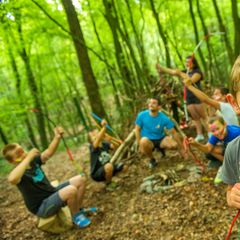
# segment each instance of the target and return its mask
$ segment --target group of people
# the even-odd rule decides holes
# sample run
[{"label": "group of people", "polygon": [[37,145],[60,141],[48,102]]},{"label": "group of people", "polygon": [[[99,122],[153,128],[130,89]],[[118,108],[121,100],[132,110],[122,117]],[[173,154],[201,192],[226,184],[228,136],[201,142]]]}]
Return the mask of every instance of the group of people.
[{"label": "group of people", "polygon": [[[239,156],[240,152],[240,129],[237,116],[235,112],[240,113],[240,55],[234,64],[232,72],[233,94],[234,96],[230,99],[231,105],[226,101],[226,96],[229,91],[225,88],[215,88],[213,98],[208,97],[205,93],[201,91],[200,83],[203,78],[203,76],[194,57],[188,57],[186,63],[187,71],[174,70],[157,65],[157,68],[160,73],[167,73],[182,78],[186,89],[186,98],[187,108],[192,118],[195,122],[197,134],[195,138],[189,139],[191,145],[206,153],[210,161],[218,161],[223,164],[221,170],[221,179],[228,184],[227,199],[228,205],[240,209],[240,164]],[[53,155],[56,151],[64,131],[60,126],[54,129],[55,136],[46,150],[41,153],[35,148],[27,152],[20,145],[15,143],[6,145],[2,151],[4,157],[16,167],[10,173],[8,177],[8,181],[17,186],[23,197],[28,210],[39,217],[46,218],[55,214],[63,207],[67,205],[71,211],[73,223],[80,228],[88,226],[91,221],[85,214],[82,204],[83,196],[85,191],[86,179],[85,175],[78,175],[64,182],[57,187],[53,187],[42,170],[41,165],[46,163]],[[165,149],[177,149],[182,158],[186,158],[180,134],[176,130],[174,122],[160,110],[160,101],[158,97],[151,97],[148,103],[148,109],[139,113],[136,119],[135,126],[136,141],[140,153],[148,158],[148,164],[150,168],[156,167],[158,163],[152,154],[155,148],[165,154]],[[121,172],[125,167],[123,163],[114,164],[110,162],[111,157],[110,150],[118,148],[119,144],[113,141],[106,133],[107,122],[104,119],[101,123],[101,130],[89,130],[88,137],[90,145],[90,174],[92,179],[99,182],[103,181],[107,184],[111,182],[112,177],[119,172]],[[203,102],[209,105],[217,110],[216,114],[207,120],[207,116],[205,112]],[[200,142],[204,140],[203,129],[204,127],[207,131],[209,138],[206,144]]]}]

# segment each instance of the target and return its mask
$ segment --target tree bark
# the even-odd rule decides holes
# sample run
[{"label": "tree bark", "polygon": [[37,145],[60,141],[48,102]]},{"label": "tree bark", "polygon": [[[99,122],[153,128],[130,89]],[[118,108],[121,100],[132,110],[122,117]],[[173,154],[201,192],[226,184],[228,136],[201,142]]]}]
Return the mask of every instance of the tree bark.
[{"label": "tree bark", "polygon": [[79,20],[78,20],[76,12],[71,0],[62,0],[62,3],[66,13],[69,26],[76,51],[80,68],[82,73],[84,85],[85,85],[89,99],[92,110],[94,112],[100,116],[105,117],[106,117],[106,113],[104,109],[99,91],[99,87],[94,75],[90,60],[86,46],[85,41]]},{"label": "tree bark", "polygon": [[216,0],[212,0],[216,14],[218,21],[219,26],[219,30],[222,32],[224,32],[223,38],[224,40],[227,52],[230,64],[233,64],[234,61],[233,52],[231,45],[229,41],[228,36],[225,25],[224,24],[221,16],[220,13],[217,3],[217,1]]},{"label": "tree bark", "polygon": [[[19,38],[20,38],[21,50],[20,55],[24,63],[24,66],[26,70],[28,85],[29,87],[34,100],[34,108],[38,109],[40,113],[42,110],[42,108],[40,100],[38,96],[38,90],[35,78],[30,64],[30,60],[25,47],[25,44],[22,32],[21,19],[21,14],[17,12],[16,17],[16,22],[17,22]],[[47,148],[48,144],[46,132],[45,127],[45,123],[44,118],[42,114],[35,114],[36,118],[41,142],[41,144],[43,148]],[[31,141],[35,144],[37,143],[33,141]]]},{"label": "tree bark", "polygon": [[2,140],[4,144],[8,144],[9,142],[1,126],[0,127],[0,135]]},{"label": "tree bark", "polygon": [[165,51],[166,63],[167,67],[170,67],[170,54],[169,49],[168,42],[166,37],[162,26],[160,22],[158,14],[155,7],[154,2],[153,0],[149,0],[150,2],[151,8],[155,19],[157,24],[158,29],[160,36],[162,39],[164,45]]},{"label": "tree bark", "polygon": [[[195,18],[192,4],[192,0],[188,0],[189,4],[189,9],[193,25],[195,36],[195,38],[196,46],[199,42],[199,37],[198,33],[197,24]],[[200,48],[199,47],[198,53],[199,51],[199,55],[202,63],[203,68],[205,73],[207,73],[206,62],[205,62],[203,54]]]},{"label": "tree bark", "polygon": [[238,7],[237,0],[231,0],[232,4],[232,14],[234,26],[234,31],[235,29],[234,36],[234,59],[236,59],[240,53],[240,17],[238,15]]}]

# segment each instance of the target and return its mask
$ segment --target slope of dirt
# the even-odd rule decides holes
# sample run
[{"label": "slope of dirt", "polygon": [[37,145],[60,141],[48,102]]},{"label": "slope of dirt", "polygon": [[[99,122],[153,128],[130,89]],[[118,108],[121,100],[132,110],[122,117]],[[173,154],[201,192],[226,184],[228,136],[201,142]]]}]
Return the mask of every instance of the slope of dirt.
[{"label": "slope of dirt", "polygon": [[[144,240],[148,239],[165,240],[187,240],[191,239],[196,240],[223,239],[226,235],[232,219],[236,211],[227,207],[225,197],[225,185],[214,186],[211,179],[217,171],[215,170],[204,174],[201,179],[196,182],[173,188],[162,193],[146,194],[148,193],[140,193],[139,188],[144,178],[161,170],[172,168],[178,164],[182,163],[186,166],[195,164],[189,160],[184,162],[179,156],[172,152],[168,152],[166,157],[160,160],[157,168],[151,171],[146,167],[146,163],[142,160],[136,159],[129,167],[128,171],[120,175],[114,180],[118,182],[119,187],[113,191],[107,191],[103,184],[96,183],[89,179],[86,194],[84,200],[84,206],[95,206],[99,209],[97,214],[90,217],[92,221],[91,225],[84,229],[73,229],[59,235],[50,234],[41,231],[36,228],[37,219],[31,214],[27,212],[22,199],[16,188],[8,184],[5,178],[0,179],[0,239],[10,239],[14,240],[23,239],[62,239],[67,240],[84,239],[88,240],[117,239],[131,240],[133,239]],[[66,152],[56,154],[54,158],[49,161],[44,168],[50,180],[57,180],[62,181],[76,174],[76,171],[67,158]],[[88,160],[89,158],[87,144],[74,151],[75,160],[84,162],[85,168],[89,171]],[[237,239],[236,234],[237,228],[235,225],[232,239]],[[181,177],[186,178],[186,172],[183,171]]]}]

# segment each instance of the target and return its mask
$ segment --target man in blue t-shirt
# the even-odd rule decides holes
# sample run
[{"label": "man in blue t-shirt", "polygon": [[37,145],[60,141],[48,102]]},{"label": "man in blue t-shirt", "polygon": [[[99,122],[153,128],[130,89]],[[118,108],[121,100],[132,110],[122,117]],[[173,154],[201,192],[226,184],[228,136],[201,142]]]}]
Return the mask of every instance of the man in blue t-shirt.
[{"label": "man in blue t-shirt", "polygon": [[[159,111],[160,107],[158,98],[153,97],[149,101],[148,106],[148,110],[143,111],[138,114],[135,124],[135,130],[136,138],[140,153],[147,156],[150,160],[149,163],[149,167],[152,168],[156,166],[157,164],[156,160],[153,157],[153,153],[152,153],[155,148],[160,149],[175,149],[178,147],[183,146],[181,142],[180,137],[174,128],[174,124],[166,115]],[[172,133],[173,137],[167,136],[164,131],[166,127]],[[184,154],[181,152],[182,156]]]}]

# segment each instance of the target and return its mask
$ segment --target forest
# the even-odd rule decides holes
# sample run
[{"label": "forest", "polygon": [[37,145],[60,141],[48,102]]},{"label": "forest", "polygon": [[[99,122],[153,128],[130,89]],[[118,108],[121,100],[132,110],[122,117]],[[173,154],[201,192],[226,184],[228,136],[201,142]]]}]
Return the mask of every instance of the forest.
[{"label": "forest", "polygon": [[[136,117],[138,112],[146,107],[146,101],[154,95],[165,95],[156,64],[175,69],[185,69],[185,58],[194,54],[204,75],[203,88],[205,92],[210,94],[215,86],[230,87],[229,77],[233,65],[240,52],[240,0],[234,0],[60,0],[0,0],[0,149],[12,142],[20,143],[27,149],[36,148],[41,151],[47,148],[54,135],[53,129],[57,124],[64,128],[64,137],[79,162],[86,168],[89,164],[88,160],[87,135],[88,130],[96,127],[93,115],[107,120],[112,129],[109,133],[120,139],[125,139],[134,127]],[[34,230],[31,214],[27,213],[21,198],[11,186],[7,187],[6,176],[12,168],[0,157],[0,201],[2,201],[0,223],[3,227],[0,231],[0,239],[81,239],[137,239],[224,239],[235,212],[228,209],[225,198],[225,185],[213,188],[211,180],[216,172],[211,172],[200,178],[204,180],[165,193],[141,196],[136,192],[143,179],[152,173],[143,168],[139,159],[132,163],[129,171],[123,178],[126,182],[119,180],[121,188],[113,192],[102,193],[91,181],[85,202],[99,206],[101,210],[90,227],[84,231],[78,230],[57,236]],[[52,164],[47,172],[53,179],[57,178],[61,180],[71,176],[74,171],[68,163],[63,141],[61,143],[56,168]],[[167,76],[179,105],[183,107],[183,84],[180,78]],[[163,202],[157,215],[146,215],[144,209],[155,211],[159,201]],[[168,158],[176,165],[181,164],[181,160],[170,154]],[[166,96],[163,99],[163,107],[170,111]],[[32,227],[29,231],[24,230],[24,220]],[[163,160],[164,169],[172,165],[168,161]],[[181,208],[181,202],[189,206],[188,210]],[[203,215],[201,202],[207,209]],[[170,206],[170,215],[166,211],[166,205]],[[107,218],[106,212],[115,211]],[[10,200],[5,195],[5,191],[11,195]],[[144,200],[153,203],[146,206]],[[124,192],[124,188],[129,188],[129,193]],[[196,154],[202,159],[201,152]],[[173,211],[177,211],[175,220]],[[154,222],[153,226],[145,222]],[[141,229],[142,223],[147,228]],[[128,203],[127,211],[123,213]],[[22,205],[17,209],[16,204]],[[18,218],[14,220],[16,213]],[[106,218],[104,224],[102,218]]]}]

